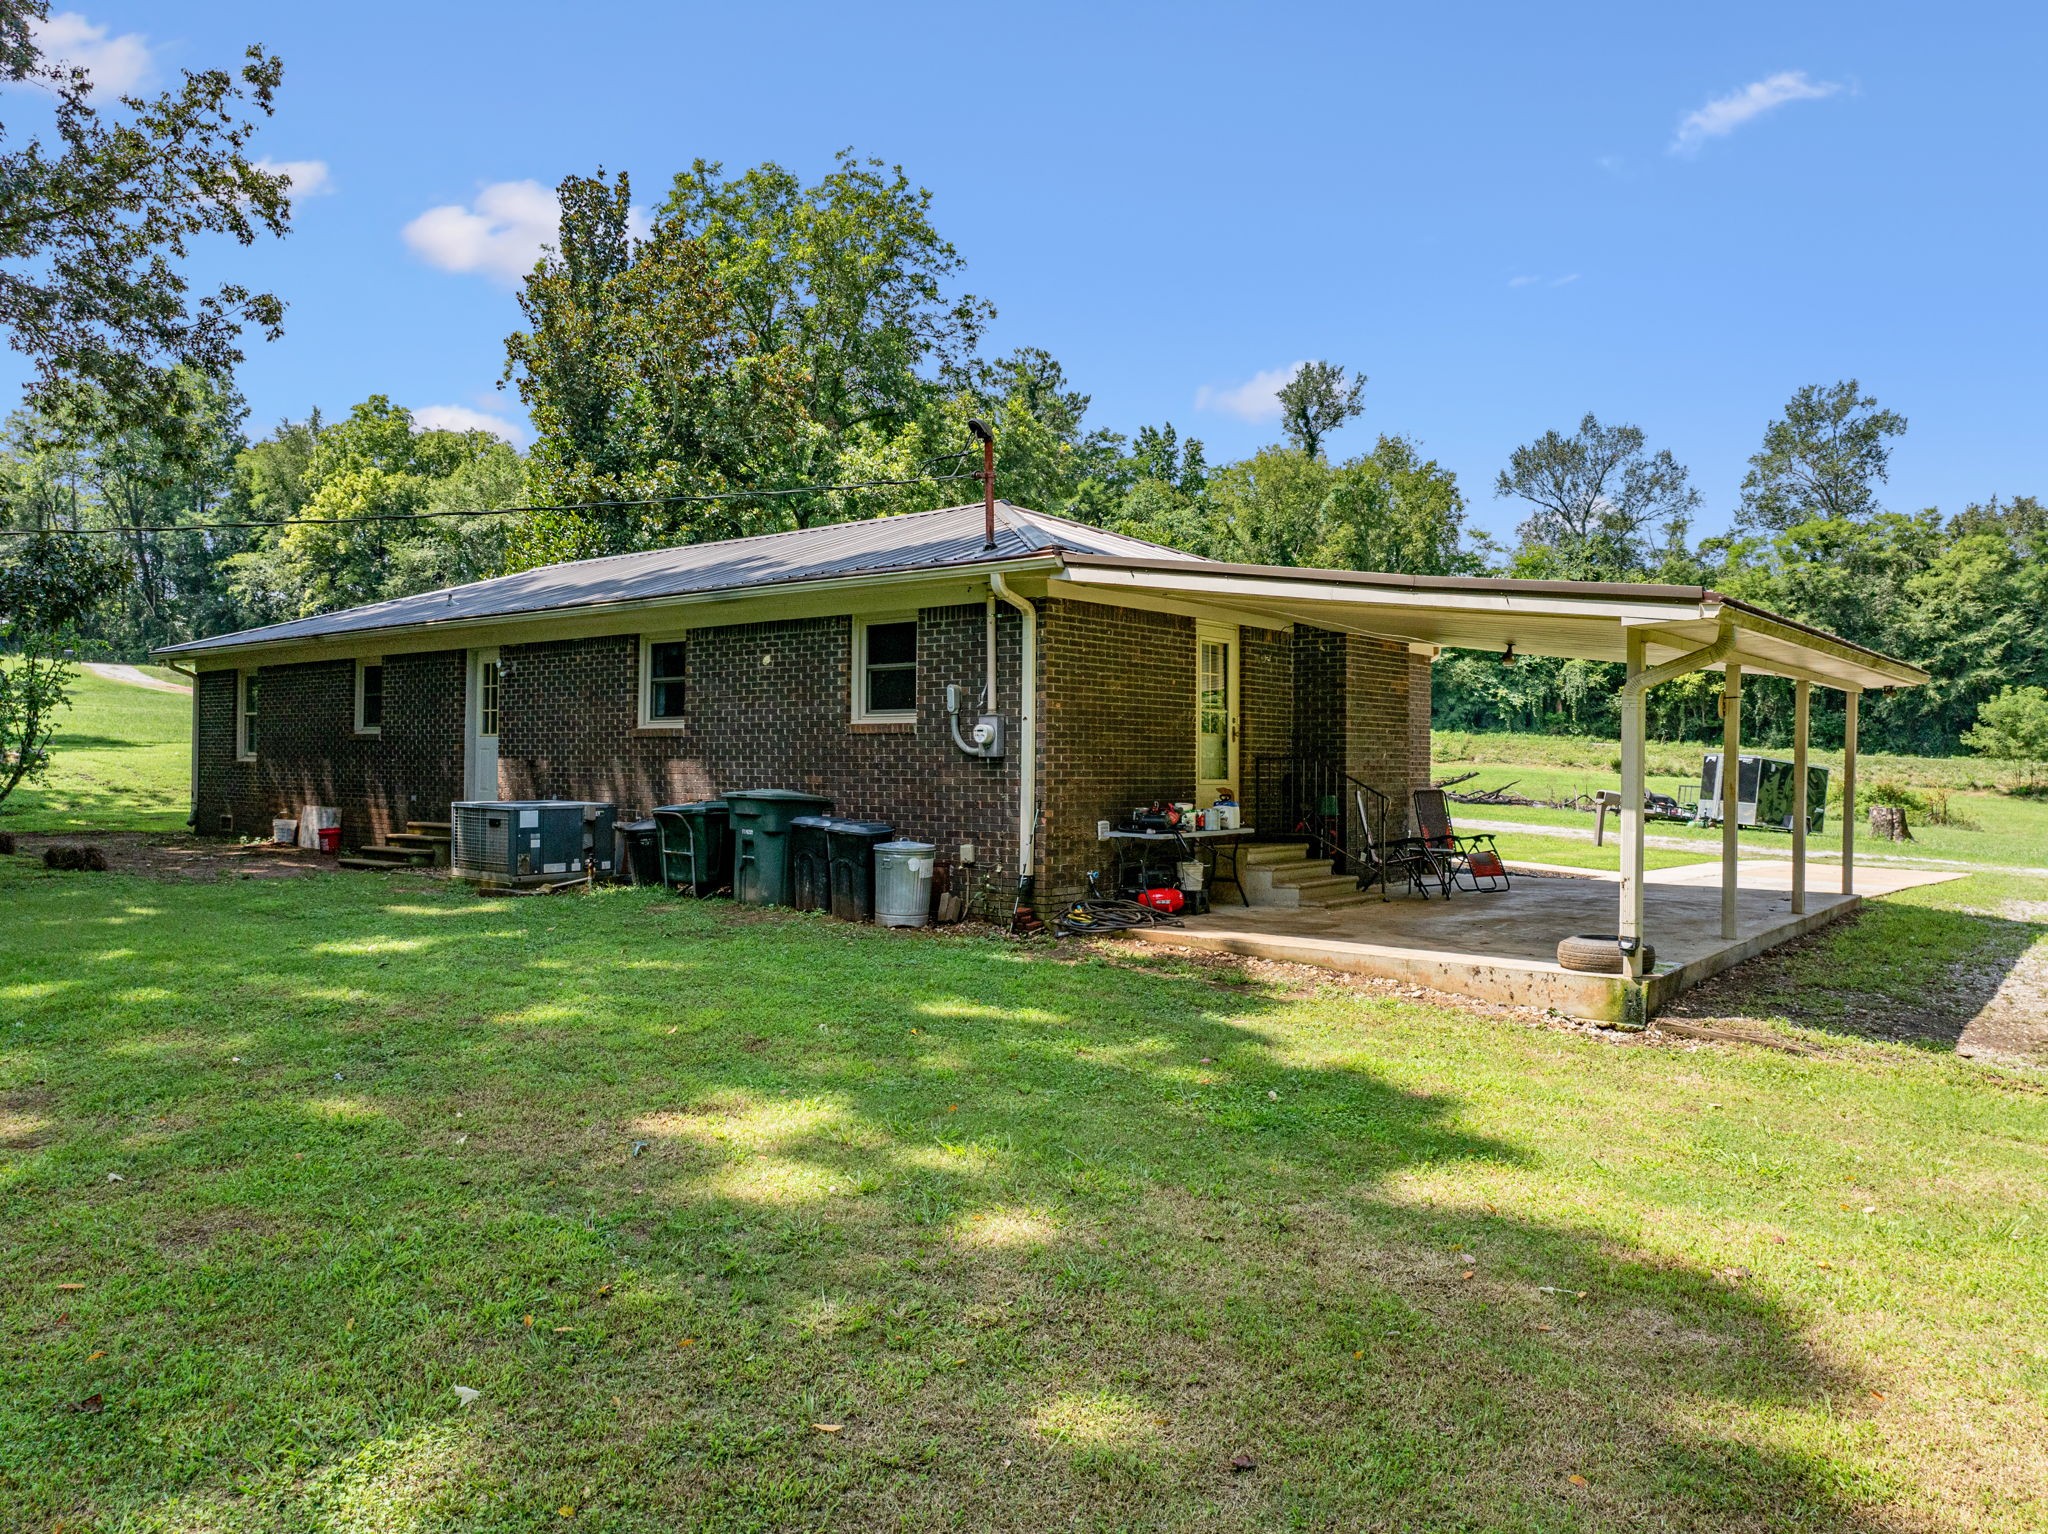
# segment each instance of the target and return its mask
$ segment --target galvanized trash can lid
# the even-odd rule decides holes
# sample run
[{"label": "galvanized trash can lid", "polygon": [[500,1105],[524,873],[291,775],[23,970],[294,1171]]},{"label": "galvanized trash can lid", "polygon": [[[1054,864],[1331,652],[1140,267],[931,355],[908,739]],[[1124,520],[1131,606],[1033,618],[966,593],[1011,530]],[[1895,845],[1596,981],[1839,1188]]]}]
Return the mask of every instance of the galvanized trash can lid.
[{"label": "galvanized trash can lid", "polygon": [[936,844],[912,840],[896,840],[877,844],[875,849],[878,853],[891,852],[907,855],[931,854],[936,852]]}]

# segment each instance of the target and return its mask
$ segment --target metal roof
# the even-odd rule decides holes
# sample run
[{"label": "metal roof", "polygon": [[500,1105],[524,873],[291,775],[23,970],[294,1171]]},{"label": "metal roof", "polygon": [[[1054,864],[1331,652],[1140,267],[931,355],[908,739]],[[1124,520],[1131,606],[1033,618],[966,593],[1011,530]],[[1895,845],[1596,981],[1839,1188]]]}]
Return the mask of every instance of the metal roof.
[{"label": "metal roof", "polygon": [[462,586],[168,646],[154,653],[174,656],[259,645],[314,641],[455,621],[496,618],[867,574],[938,571],[1065,553],[1199,564],[1197,556],[998,501],[996,549],[985,548],[984,508],[981,503],[763,535],[560,563]]}]

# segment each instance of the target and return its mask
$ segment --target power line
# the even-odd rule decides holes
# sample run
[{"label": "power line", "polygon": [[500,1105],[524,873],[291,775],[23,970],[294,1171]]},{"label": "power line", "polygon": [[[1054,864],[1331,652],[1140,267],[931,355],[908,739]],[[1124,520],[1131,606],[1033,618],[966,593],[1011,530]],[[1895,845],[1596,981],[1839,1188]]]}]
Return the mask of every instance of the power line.
[{"label": "power line", "polygon": [[884,488],[908,487],[982,477],[978,472],[967,472],[827,485],[817,485],[572,503],[362,515],[345,517],[285,519],[84,528],[0,529],[0,537],[74,536],[83,537],[201,531],[271,529],[302,526],[423,521],[428,519],[507,515],[546,511],[578,511],[698,503],[713,503],[753,498],[775,498],[807,494],[843,493]]}]

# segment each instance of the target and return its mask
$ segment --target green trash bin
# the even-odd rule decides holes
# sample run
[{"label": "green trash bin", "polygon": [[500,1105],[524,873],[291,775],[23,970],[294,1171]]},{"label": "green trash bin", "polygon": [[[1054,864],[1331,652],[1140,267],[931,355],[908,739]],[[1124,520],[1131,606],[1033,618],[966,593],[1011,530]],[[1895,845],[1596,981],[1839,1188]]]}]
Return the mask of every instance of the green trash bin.
[{"label": "green trash bin", "polygon": [[729,810],[733,834],[733,889],[736,900],[754,905],[788,905],[792,900],[790,823],[799,817],[830,815],[833,801],[818,795],[785,789],[764,789],[728,794],[724,802]]},{"label": "green trash bin", "polygon": [[733,881],[733,840],[726,801],[708,800],[658,807],[651,813],[660,830],[662,883],[702,896],[709,896]]}]

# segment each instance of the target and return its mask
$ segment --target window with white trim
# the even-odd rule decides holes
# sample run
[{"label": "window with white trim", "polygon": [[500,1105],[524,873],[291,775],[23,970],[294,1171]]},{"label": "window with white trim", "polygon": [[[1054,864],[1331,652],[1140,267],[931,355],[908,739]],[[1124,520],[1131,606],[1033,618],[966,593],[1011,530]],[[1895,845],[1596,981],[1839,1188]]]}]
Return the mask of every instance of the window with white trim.
[{"label": "window with white trim", "polygon": [[640,724],[650,728],[675,727],[684,723],[686,703],[687,640],[682,638],[660,638],[643,636],[641,652],[641,695]]},{"label": "window with white trim", "polygon": [[377,735],[381,733],[383,706],[384,668],[380,657],[367,657],[358,660],[356,667],[356,706],[355,729],[358,734]]},{"label": "window with white trim", "polygon": [[236,728],[237,758],[244,761],[254,760],[257,754],[259,711],[259,672],[254,669],[237,672],[237,705]]},{"label": "window with white trim", "polygon": [[908,722],[916,719],[917,687],[917,623],[915,618],[895,619],[855,619],[853,640],[854,722]]}]

